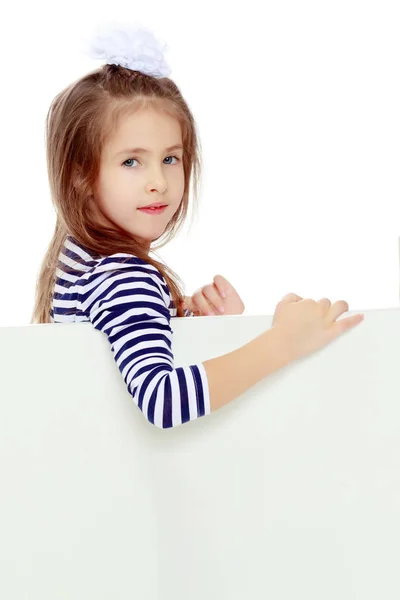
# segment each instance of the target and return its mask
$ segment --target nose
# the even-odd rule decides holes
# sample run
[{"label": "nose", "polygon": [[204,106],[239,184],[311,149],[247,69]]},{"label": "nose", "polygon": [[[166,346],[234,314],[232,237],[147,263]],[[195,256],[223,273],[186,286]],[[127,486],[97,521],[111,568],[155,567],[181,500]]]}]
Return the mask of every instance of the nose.
[{"label": "nose", "polygon": [[166,178],[160,173],[162,172],[159,172],[155,174],[157,175],[151,177],[148,182],[146,188],[147,186],[147,191],[154,192],[152,191],[157,191],[161,194],[165,192],[167,188],[167,183]]}]

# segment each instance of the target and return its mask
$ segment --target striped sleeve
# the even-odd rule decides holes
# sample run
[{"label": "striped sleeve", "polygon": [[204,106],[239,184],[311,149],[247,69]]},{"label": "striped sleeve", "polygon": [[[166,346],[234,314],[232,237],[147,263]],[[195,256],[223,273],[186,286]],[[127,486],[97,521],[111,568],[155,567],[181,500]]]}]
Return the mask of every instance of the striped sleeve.
[{"label": "striped sleeve", "polygon": [[158,275],[133,257],[130,261],[121,264],[107,265],[106,272],[99,268],[94,269],[85,285],[85,292],[81,296],[81,307],[95,328],[104,333],[110,342],[113,355],[131,396],[149,422],[162,429],[173,427],[198,418],[210,413],[210,402],[207,375],[203,364],[199,363],[184,367],[174,367],[174,357],[171,349],[172,331],[170,324],[170,314]]}]

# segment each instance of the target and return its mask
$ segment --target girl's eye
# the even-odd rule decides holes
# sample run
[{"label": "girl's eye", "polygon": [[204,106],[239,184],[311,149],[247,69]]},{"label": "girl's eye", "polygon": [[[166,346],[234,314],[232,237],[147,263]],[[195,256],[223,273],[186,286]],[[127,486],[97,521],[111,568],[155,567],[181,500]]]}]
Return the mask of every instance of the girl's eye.
[{"label": "girl's eye", "polygon": [[[132,167],[133,166],[132,163],[128,165],[127,163],[131,162],[129,161],[134,161],[138,162],[137,159],[133,158],[131,158],[124,161],[123,166],[125,166],[128,168]],[[179,163],[180,159],[180,158],[176,156],[165,157],[167,158],[175,158]],[[171,165],[174,163],[165,163]],[[164,160],[166,160],[165,158]],[[175,162],[174,164],[176,164]]]},{"label": "girl's eye", "polygon": [[123,166],[130,167],[128,166],[132,166],[130,165],[125,164],[131,161],[135,161],[137,159],[130,158],[132,159],[129,159],[125,161],[124,160]]}]

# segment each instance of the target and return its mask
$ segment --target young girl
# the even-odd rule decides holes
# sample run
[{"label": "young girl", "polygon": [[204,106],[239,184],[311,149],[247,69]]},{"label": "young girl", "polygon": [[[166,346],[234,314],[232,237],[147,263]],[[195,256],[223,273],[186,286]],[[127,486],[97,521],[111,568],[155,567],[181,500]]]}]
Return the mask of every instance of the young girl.
[{"label": "young girl", "polygon": [[332,305],[326,297],[318,302],[290,294],[277,305],[272,328],[237,350],[203,363],[175,368],[171,344],[172,340],[171,317],[213,314],[241,314],[245,306],[233,286],[221,276],[216,276],[212,284],[199,289],[191,298],[184,297],[177,277],[172,270],[150,256],[152,242],[164,238],[161,248],[174,236],[185,221],[189,205],[189,190],[192,177],[197,188],[200,165],[199,146],[194,119],[177,85],[168,77],[169,71],[162,54],[162,46],[149,31],[121,28],[95,38],[91,57],[106,59],[106,64],[70,85],[54,98],[47,116],[47,163],[50,188],[57,215],[55,230],[39,273],[32,323],[90,322],[107,337],[115,360],[134,401],[149,421],[160,428],[169,428],[208,414],[231,401],[267,375],[327,344],[340,334],[361,322],[363,314],[336,321],[349,307],[343,300]]}]

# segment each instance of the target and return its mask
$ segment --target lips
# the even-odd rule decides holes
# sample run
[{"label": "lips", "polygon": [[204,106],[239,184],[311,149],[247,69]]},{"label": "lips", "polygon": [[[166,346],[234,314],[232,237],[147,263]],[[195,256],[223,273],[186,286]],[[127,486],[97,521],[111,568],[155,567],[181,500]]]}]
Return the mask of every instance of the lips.
[{"label": "lips", "polygon": [[149,214],[157,215],[163,213],[167,207],[167,205],[160,205],[162,206],[147,208],[148,207],[144,207],[137,209],[140,210],[142,212]]},{"label": "lips", "polygon": [[168,206],[164,203],[158,202],[159,203],[155,203],[141,207],[138,208],[143,209],[158,208]]}]

